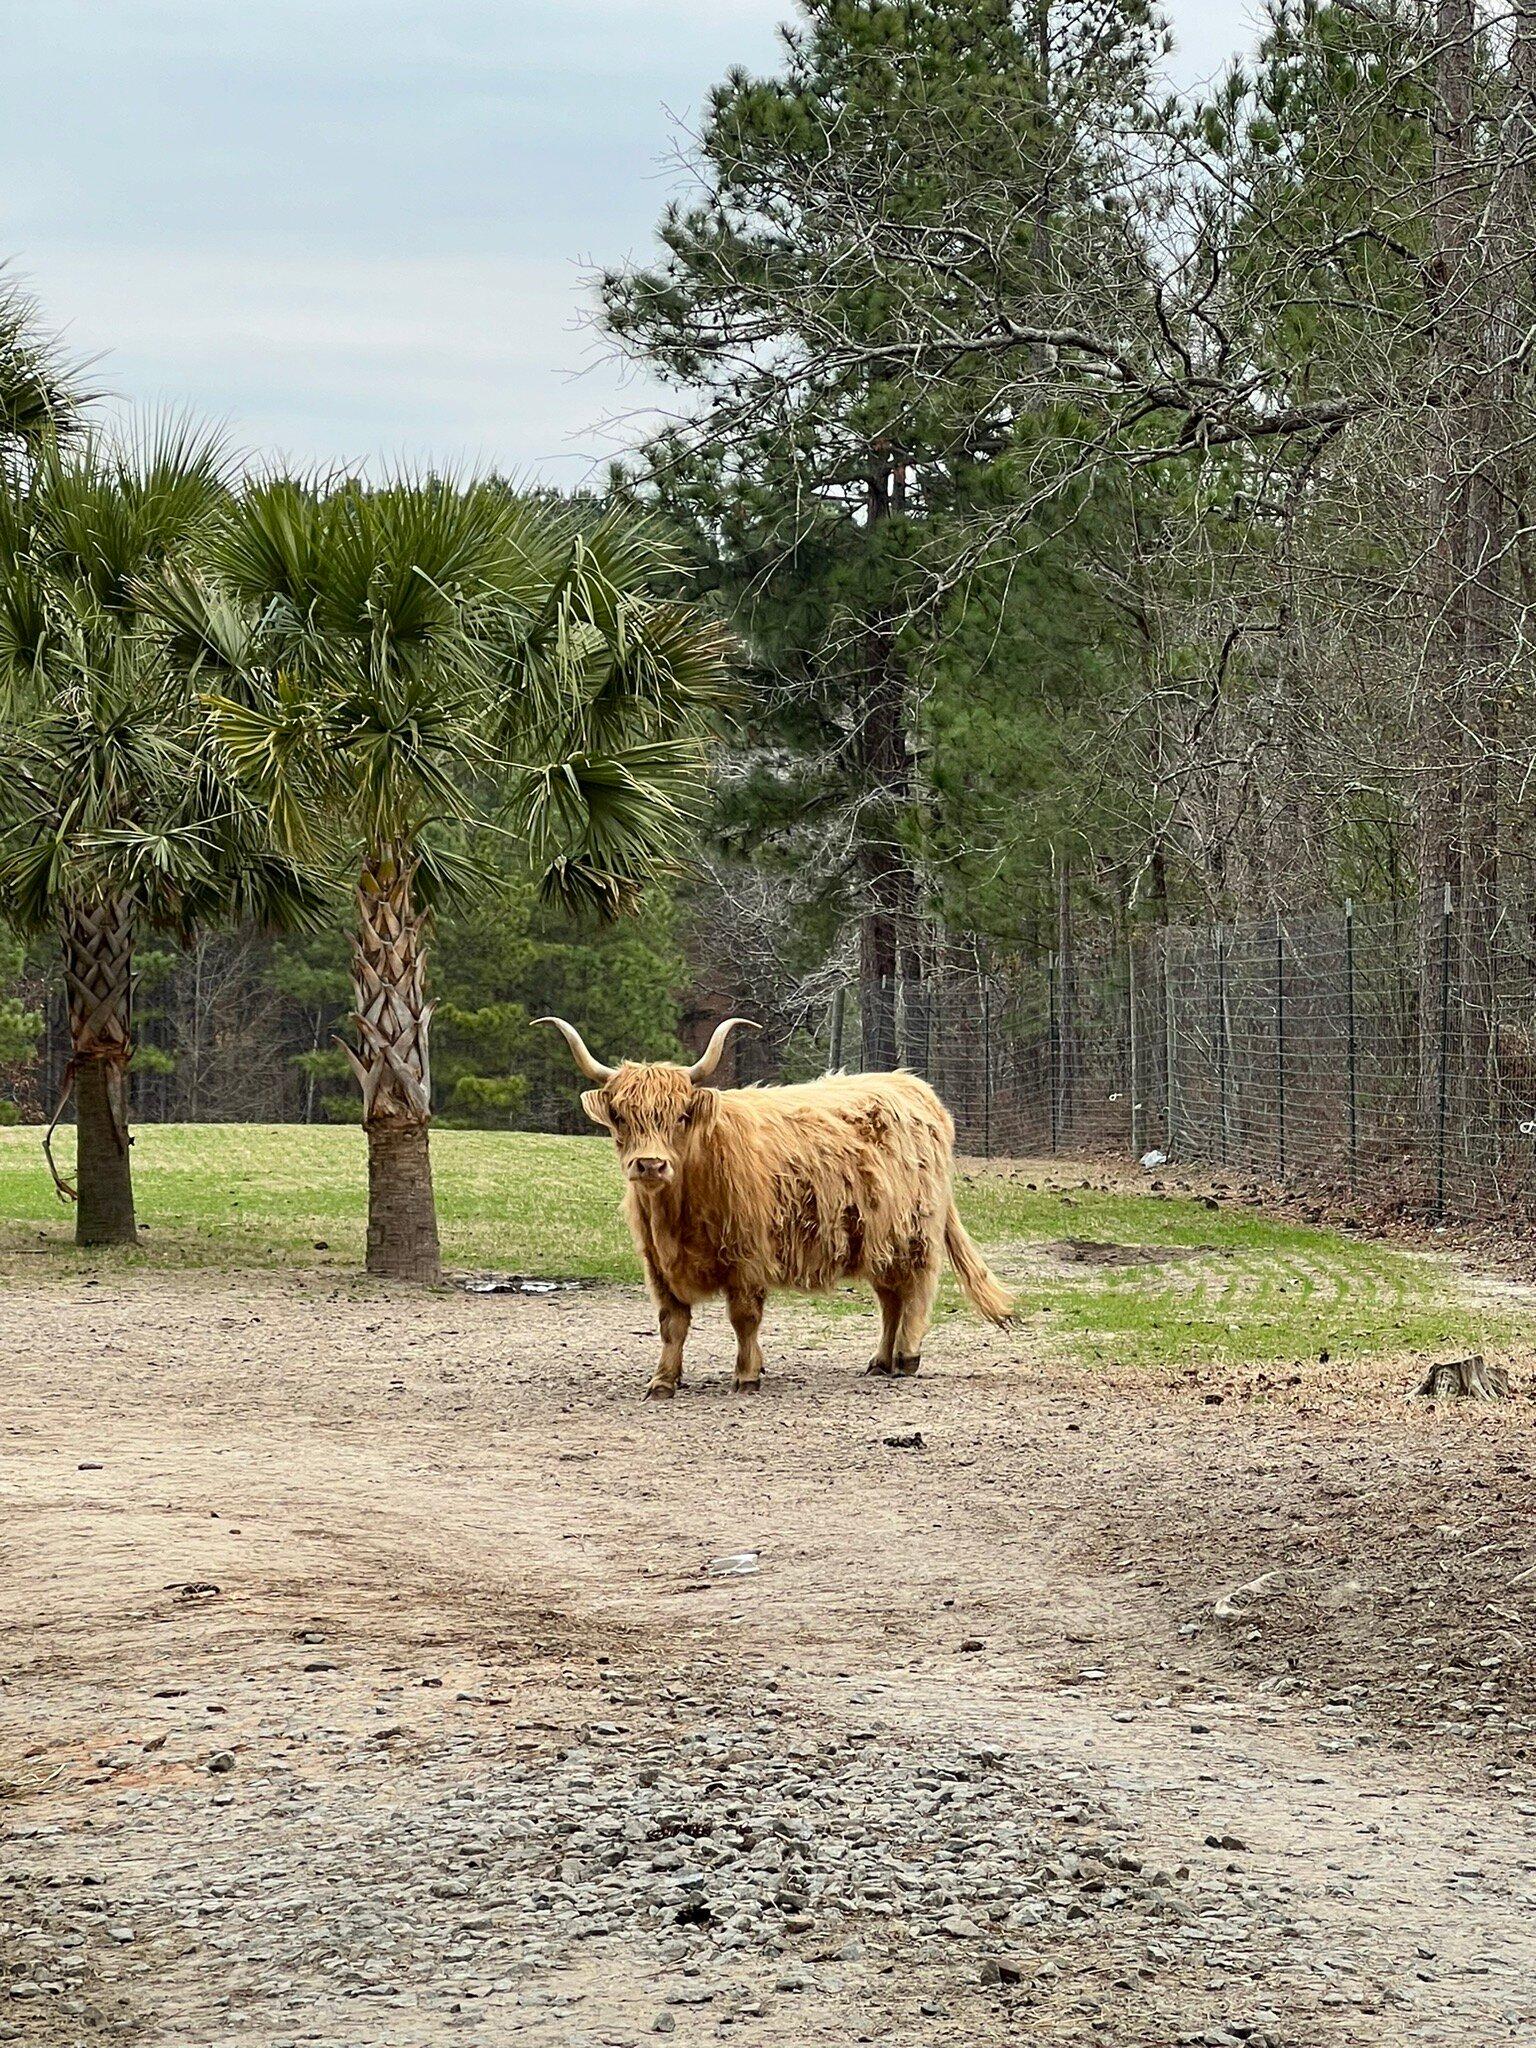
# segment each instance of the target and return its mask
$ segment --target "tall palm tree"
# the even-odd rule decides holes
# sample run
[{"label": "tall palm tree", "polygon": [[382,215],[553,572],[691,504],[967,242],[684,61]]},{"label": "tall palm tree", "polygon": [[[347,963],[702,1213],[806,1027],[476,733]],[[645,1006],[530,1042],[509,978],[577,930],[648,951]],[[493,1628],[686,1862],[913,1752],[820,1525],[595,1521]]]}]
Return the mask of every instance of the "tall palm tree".
[{"label": "tall palm tree", "polygon": [[481,831],[513,831],[524,843],[550,894],[613,912],[683,846],[700,765],[699,729],[727,676],[728,642],[718,627],[652,588],[669,569],[655,540],[604,522],[586,532],[550,508],[519,502],[498,485],[406,478],[377,489],[275,482],[248,491],[202,549],[203,576],[186,581],[171,609],[184,631],[200,638],[207,671],[227,678],[214,707],[218,735],[250,788],[267,804],[284,843],[308,852],[317,825],[346,835],[355,877],[353,1068],[360,1085],[369,1161],[368,1271],[423,1282],[439,1277],[440,1253],[430,1162],[430,1014],[426,970],[432,908],[446,889],[472,883],[475,863],[448,849]]},{"label": "tall palm tree", "polygon": [[171,422],[121,443],[90,437],[71,451],[47,444],[33,457],[25,488],[0,498],[0,736],[11,770],[0,790],[0,913],[21,930],[56,933],[61,946],[71,1049],[55,1123],[73,1091],[78,1124],[76,1183],[55,1175],[62,1192],[77,1197],[76,1238],[82,1245],[132,1241],[137,1236],[130,1159],[129,1105],[135,948],[148,929],[188,938],[201,923],[244,918],[281,924],[306,921],[320,911],[319,888],[293,860],[277,852],[267,815],[233,782],[189,677],[147,596],[224,499],[223,459],[214,440]]}]

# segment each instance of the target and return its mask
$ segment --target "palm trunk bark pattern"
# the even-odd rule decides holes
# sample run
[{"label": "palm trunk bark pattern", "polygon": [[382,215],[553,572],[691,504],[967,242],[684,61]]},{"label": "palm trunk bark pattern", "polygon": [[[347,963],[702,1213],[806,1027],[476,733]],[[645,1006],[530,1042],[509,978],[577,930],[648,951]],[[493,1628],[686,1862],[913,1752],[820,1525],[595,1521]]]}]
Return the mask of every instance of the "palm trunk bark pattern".
[{"label": "palm trunk bark pattern", "polygon": [[404,848],[388,846],[375,851],[364,864],[357,891],[358,921],[352,948],[357,1047],[345,1047],[361,1088],[369,1159],[368,1271],[376,1276],[422,1282],[440,1278],[440,1253],[429,1149],[430,1091],[429,1027],[433,1005],[424,997],[428,917],[414,899],[415,861]]},{"label": "palm trunk bark pattern", "polygon": [[80,1246],[136,1242],[137,1237],[131,1170],[128,1073],[132,1054],[133,911],[126,898],[114,897],[101,904],[78,907],[64,919],[61,934],[77,1112],[76,1241]]}]

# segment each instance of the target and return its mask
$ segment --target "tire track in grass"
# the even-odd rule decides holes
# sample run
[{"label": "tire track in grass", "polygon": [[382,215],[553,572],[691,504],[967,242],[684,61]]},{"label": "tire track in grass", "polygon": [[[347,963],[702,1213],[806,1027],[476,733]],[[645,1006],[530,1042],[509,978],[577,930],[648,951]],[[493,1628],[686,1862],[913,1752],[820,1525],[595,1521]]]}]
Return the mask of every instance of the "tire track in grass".
[{"label": "tire track in grass", "polygon": [[1188,1261],[1075,1269],[1036,1246],[1025,1248],[1033,1275],[1020,1283],[1031,1306],[1085,1358],[1103,1357],[1108,1346],[1125,1362],[1168,1365],[1210,1362],[1261,1364],[1322,1353],[1357,1356],[1458,1346],[1495,1346],[1513,1335],[1513,1325],[1438,1263],[1378,1247],[1324,1244],[1216,1253],[1193,1247]]}]

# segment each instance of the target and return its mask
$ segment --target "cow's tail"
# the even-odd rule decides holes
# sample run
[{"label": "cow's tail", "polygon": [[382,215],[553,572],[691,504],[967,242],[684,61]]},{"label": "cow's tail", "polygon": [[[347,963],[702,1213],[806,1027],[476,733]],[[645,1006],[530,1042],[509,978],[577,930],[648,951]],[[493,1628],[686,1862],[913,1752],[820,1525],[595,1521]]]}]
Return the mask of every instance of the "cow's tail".
[{"label": "cow's tail", "polygon": [[1009,1327],[1014,1301],[1013,1296],[998,1282],[966,1230],[951,1198],[945,1228],[945,1248],[963,1291],[982,1316],[1000,1327]]}]

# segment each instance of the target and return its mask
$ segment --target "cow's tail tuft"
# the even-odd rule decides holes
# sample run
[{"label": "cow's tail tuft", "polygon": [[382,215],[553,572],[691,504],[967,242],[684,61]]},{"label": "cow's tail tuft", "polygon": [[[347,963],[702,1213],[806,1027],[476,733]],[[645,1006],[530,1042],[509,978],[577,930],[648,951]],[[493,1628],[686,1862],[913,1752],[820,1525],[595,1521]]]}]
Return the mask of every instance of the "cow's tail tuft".
[{"label": "cow's tail tuft", "polygon": [[946,1251],[964,1292],[982,1316],[1000,1327],[1010,1327],[1014,1297],[998,1282],[967,1232],[951,1199],[945,1229]]}]

